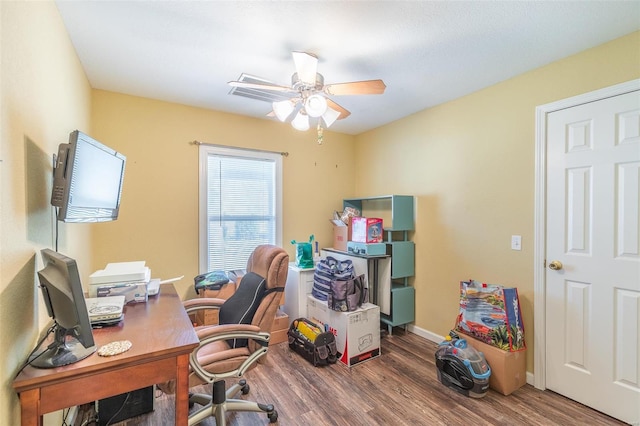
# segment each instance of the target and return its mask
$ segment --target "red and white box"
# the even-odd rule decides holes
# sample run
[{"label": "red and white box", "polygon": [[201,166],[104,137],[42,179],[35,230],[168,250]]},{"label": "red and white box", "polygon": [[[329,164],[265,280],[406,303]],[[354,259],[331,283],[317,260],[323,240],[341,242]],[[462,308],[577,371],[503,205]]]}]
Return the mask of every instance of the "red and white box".
[{"label": "red and white box", "polygon": [[383,242],[383,220],[379,218],[352,217],[352,232],[351,241],[363,243],[379,243]]}]

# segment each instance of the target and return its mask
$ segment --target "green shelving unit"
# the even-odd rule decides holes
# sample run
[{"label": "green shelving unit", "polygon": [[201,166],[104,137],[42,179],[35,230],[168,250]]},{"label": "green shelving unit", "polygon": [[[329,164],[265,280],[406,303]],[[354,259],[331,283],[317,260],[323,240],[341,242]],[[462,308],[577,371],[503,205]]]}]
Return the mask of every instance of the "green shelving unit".
[{"label": "green shelving unit", "polygon": [[387,325],[390,334],[394,326],[406,326],[415,320],[415,289],[409,285],[408,279],[415,274],[415,243],[409,240],[409,231],[413,231],[415,227],[414,210],[414,197],[405,195],[387,195],[381,196],[343,199],[343,208],[352,207],[361,212],[365,211],[368,203],[373,203],[377,206],[389,209],[391,215],[390,224],[388,219],[383,222],[384,242],[387,247],[387,255],[391,256],[391,311],[389,315],[381,314],[381,321]]}]

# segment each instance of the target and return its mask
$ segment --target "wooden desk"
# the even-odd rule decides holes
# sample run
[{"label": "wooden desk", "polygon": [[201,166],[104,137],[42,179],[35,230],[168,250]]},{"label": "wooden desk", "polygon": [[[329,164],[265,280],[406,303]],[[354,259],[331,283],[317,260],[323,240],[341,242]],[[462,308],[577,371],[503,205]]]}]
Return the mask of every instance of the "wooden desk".
[{"label": "wooden desk", "polygon": [[172,284],[163,284],[160,289],[160,294],[149,298],[147,303],[130,304],[125,306],[125,317],[119,325],[93,330],[94,338],[97,348],[112,341],[127,340],[132,341],[132,349],[114,357],[101,357],[95,353],[83,360],[67,366],[50,369],[40,369],[27,366],[12,383],[20,398],[22,426],[41,425],[43,414],[94,401],[175,379],[177,387],[175,401],[176,408],[175,425],[186,425],[188,421],[188,389],[189,355],[199,342],[192,325]]}]

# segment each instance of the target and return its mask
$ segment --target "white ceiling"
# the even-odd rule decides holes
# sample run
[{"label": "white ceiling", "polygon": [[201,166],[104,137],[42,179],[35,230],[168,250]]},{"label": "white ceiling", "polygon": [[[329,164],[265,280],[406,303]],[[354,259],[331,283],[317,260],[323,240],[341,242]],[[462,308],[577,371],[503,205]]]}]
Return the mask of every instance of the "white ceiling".
[{"label": "white ceiling", "polygon": [[268,103],[229,94],[228,81],[238,79],[241,73],[248,73],[282,85],[289,85],[295,67],[290,52],[295,50],[313,53],[319,57],[318,70],[328,84],[382,78],[388,87],[383,95],[340,96],[333,99],[351,112],[351,116],[334,124],[330,130],[351,134],[357,134],[464,95],[640,29],[640,1],[233,1],[80,1],[56,0],[58,8],[92,87],[117,92],[266,119],[271,107]]}]

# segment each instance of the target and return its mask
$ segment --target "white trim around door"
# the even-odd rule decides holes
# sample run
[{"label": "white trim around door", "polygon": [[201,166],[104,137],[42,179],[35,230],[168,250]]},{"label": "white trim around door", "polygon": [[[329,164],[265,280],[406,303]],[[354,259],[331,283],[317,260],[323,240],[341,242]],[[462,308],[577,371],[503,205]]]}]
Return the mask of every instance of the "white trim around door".
[{"label": "white trim around door", "polygon": [[547,114],[563,109],[616,96],[634,91],[640,90],[640,79],[637,79],[602,89],[536,107],[535,162],[535,185],[534,224],[534,337],[535,344],[534,357],[534,386],[539,389],[546,389],[545,376],[546,371],[545,350],[546,346],[545,323],[545,293],[546,289],[545,274],[546,230],[546,129]]}]

